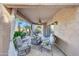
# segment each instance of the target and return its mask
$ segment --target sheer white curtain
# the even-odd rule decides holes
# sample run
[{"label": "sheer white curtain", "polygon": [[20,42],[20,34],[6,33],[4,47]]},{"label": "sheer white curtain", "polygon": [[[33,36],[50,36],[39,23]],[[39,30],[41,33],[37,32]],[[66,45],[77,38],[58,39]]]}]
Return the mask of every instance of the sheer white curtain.
[{"label": "sheer white curtain", "polygon": [[8,53],[8,56],[16,56],[17,55],[17,51],[15,49],[13,41],[13,37],[15,28],[15,11],[17,10],[13,9],[12,11],[11,18],[11,23],[10,21],[11,27],[11,32],[10,41]]}]

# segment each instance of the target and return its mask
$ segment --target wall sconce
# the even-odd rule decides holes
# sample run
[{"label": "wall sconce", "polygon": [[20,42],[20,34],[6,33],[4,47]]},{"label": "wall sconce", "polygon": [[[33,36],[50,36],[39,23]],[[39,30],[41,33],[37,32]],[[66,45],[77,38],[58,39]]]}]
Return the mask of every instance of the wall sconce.
[{"label": "wall sconce", "polygon": [[59,23],[56,21],[53,23],[56,25]]},{"label": "wall sconce", "polygon": [[52,22],[52,25],[57,25],[58,23],[56,20],[53,24]]}]

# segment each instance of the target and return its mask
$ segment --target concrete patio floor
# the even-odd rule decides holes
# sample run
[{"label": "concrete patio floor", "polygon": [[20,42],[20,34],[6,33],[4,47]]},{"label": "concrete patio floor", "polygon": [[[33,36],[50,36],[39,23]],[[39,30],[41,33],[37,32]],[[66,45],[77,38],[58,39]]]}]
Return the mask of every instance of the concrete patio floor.
[{"label": "concrete patio floor", "polygon": [[[63,52],[62,52],[55,46],[52,47],[53,50],[52,50],[52,52],[51,52],[44,51],[43,49],[42,53],[39,48],[38,47],[38,46],[33,45],[31,48],[30,54],[29,52],[26,56],[58,56],[65,56]],[[9,50],[9,52],[8,56],[17,56],[17,52],[18,51],[14,50],[13,45],[13,43],[11,42]],[[53,55],[52,54],[52,53],[53,52]]]},{"label": "concrete patio floor", "polygon": [[53,46],[52,50],[53,49],[52,52],[51,52],[43,51],[41,52],[37,46],[34,46],[32,47],[30,53],[26,56],[52,56],[52,53],[53,51],[53,56],[66,56],[62,53],[64,52],[62,52],[55,46]]}]

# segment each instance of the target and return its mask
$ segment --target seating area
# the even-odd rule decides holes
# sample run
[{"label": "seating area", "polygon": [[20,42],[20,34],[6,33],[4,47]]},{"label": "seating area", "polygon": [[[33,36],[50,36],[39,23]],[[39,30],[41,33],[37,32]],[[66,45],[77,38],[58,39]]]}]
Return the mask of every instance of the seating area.
[{"label": "seating area", "polygon": [[[16,47],[16,49],[18,53],[17,54],[17,55],[22,56],[24,56],[30,52],[31,46],[30,41],[30,37],[26,37],[23,39],[22,39],[19,37],[17,37],[16,44],[17,49]],[[29,39],[29,40],[28,41],[28,39]]]},{"label": "seating area", "polygon": [[[12,51],[10,53],[9,51],[10,55],[14,55],[17,56],[15,55],[20,56],[24,56],[33,55],[34,50],[35,52],[34,56],[35,55],[40,55],[38,56],[42,55],[46,55],[47,56],[48,55],[53,56],[54,54],[53,49],[54,51],[54,47],[52,46],[55,46],[55,41],[56,39],[54,37],[54,32],[50,30],[53,30],[49,28],[51,28],[51,26],[46,28],[42,28],[45,26],[40,25],[36,25],[34,24],[32,25],[30,26],[30,22],[28,26],[26,25],[29,23],[22,20],[20,21],[19,19],[18,22],[16,20],[17,24],[15,25],[17,25],[15,30],[14,32],[14,36],[12,41],[13,41],[13,43],[11,42],[13,45],[14,43],[14,48],[15,53],[13,54],[11,54],[12,53],[14,52]],[[9,49],[11,50],[14,50],[12,49],[11,49],[12,47]],[[18,27],[18,30],[16,30],[17,29]],[[56,50],[58,49],[57,47]],[[64,55],[63,52],[62,54]],[[31,27],[32,26],[32,29]],[[61,55],[61,52],[60,53]]]},{"label": "seating area", "polygon": [[[26,36],[22,39],[19,37],[17,37],[16,44],[17,49],[16,47],[16,49],[18,53],[17,54],[17,55],[22,56],[28,55],[29,54],[31,49],[32,49],[32,46],[34,46],[38,47],[41,52],[44,50],[48,51],[46,52],[50,51],[48,52],[52,51],[52,45],[55,43],[53,41],[55,41],[51,39],[55,39],[53,37],[51,38],[52,37],[48,38],[46,38],[42,36],[43,37],[39,36]],[[52,43],[51,43],[50,39],[52,40]]]},{"label": "seating area", "polygon": [[[34,55],[52,55],[53,56],[54,55],[53,48],[54,50],[53,46],[55,46],[55,40],[56,40],[54,36],[54,26],[58,24],[57,23],[59,22],[55,21],[50,24],[47,23],[49,22],[42,19],[44,19],[42,14],[39,13],[39,11],[41,12],[42,11],[48,14],[50,12],[45,12],[44,10],[37,10],[38,16],[34,15],[36,16],[31,18],[32,22],[29,22],[27,19],[23,18],[25,19],[18,17],[15,18],[15,22],[14,26],[15,26],[14,30],[11,31],[13,32],[12,35],[13,36],[12,39],[11,44],[15,44],[13,45],[14,49],[15,52],[16,50],[16,52],[17,53],[11,54],[12,53],[13,51],[12,52],[11,51],[9,55],[14,55],[15,54],[15,57],[17,55],[18,56],[22,56],[33,55],[33,52],[31,51],[35,51],[36,54]],[[27,11],[29,10],[25,9],[23,11],[25,10],[26,14],[28,14],[29,15]],[[21,9],[19,9],[17,10],[21,12]],[[48,16],[44,16],[47,18],[47,17],[50,18]],[[59,48],[56,48],[56,52],[57,50]],[[46,8],[47,10],[49,9],[47,8]],[[31,16],[32,15],[28,16],[31,17]],[[36,18],[37,21],[35,21]],[[12,46],[10,47],[11,49],[12,47]],[[42,8],[41,5],[40,7]],[[36,10],[35,8],[34,10]],[[34,16],[33,14],[32,16]]]}]

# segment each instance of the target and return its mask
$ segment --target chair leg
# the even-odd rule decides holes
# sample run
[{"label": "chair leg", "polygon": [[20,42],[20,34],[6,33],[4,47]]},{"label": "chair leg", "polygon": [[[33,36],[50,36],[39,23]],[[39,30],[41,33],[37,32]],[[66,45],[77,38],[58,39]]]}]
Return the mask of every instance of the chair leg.
[{"label": "chair leg", "polygon": [[53,57],[53,44],[51,47],[51,54]]},{"label": "chair leg", "polygon": [[51,55],[53,56],[53,51],[51,51]]}]

